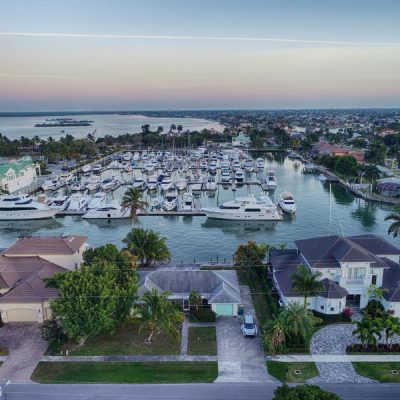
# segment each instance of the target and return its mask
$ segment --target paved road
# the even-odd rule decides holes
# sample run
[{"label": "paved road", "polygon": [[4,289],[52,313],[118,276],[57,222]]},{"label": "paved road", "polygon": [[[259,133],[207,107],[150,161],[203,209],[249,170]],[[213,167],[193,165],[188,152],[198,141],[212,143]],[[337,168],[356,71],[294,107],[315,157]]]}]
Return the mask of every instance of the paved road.
[{"label": "paved road", "polygon": [[[276,385],[272,383],[266,384],[255,384],[251,383],[241,384],[228,383],[230,384],[202,384],[180,385],[49,385],[29,384],[11,385],[7,387],[6,400],[64,400],[68,399],[81,400],[125,400],[129,399],[138,400],[225,400],[271,400]],[[400,385],[359,384],[351,385],[325,385],[326,389],[336,392],[344,400],[399,400]]]}]

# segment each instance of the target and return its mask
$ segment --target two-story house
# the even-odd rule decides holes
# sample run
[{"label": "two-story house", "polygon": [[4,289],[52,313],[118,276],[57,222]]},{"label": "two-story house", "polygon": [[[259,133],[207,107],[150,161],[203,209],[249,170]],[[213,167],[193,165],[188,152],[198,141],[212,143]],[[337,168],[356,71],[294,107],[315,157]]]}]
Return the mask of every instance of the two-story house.
[{"label": "two-story house", "polygon": [[[391,310],[395,315],[400,315],[400,268],[399,262],[400,250],[385,240],[374,235],[366,235],[347,237],[333,236],[320,237],[295,241],[297,249],[271,251],[270,258],[273,274],[273,281],[285,306],[293,302],[304,302],[304,295],[293,290],[291,277],[300,264],[306,265],[313,273],[320,272],[324,289],[319,296],[310,298],[307,305],[309,309],[327,314],[340,314],[346,306],[350,306],[363,308],[367,305],[369,298],[368,290],[371,284],[381,287],[386,287],[384,305],[386,309]],[[399,280],[391,279],[392,276],[398,276]]]}]

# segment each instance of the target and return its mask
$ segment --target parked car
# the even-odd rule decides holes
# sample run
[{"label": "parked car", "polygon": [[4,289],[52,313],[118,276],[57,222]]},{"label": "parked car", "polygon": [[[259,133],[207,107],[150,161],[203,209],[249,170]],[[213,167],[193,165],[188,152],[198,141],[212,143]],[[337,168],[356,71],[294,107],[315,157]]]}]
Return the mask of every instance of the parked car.
[{"label": "parked car", "polygon": [[258,334],[258,328],[254,318],[252,314],[251,313],[247,313],[244,317],[244,322],[241,326],[241,332],[243,336],[249,336],[256,337]]},{"label": "parked car", "polygon": [[279,307],[283,308],[284,306],[284,305],[281,299],[278,300]]}]

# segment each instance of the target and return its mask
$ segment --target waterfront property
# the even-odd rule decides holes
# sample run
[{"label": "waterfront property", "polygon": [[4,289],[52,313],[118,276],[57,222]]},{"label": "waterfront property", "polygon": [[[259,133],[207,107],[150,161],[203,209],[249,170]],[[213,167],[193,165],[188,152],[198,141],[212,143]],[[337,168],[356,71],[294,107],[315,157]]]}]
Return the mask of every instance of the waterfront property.
[{"label": "waterfront property", "polygon": [[37,178],[40,173],[40,169],[38,164],[32,161],[31,157],[25,157],[13,162],[8,162],[0,164],[0,189],[11,193],[19,190],[23,188],[28,186],[37,181]]},{"label": "waterfront property", "polygon": [[210,307],[217,315],[226,316],[237,316],[238,312],[238,306],[242,303],[236,271],[230,270],[215,270],[169,269],[165,268],[150,272],[144,271],[140,271],[140,283],[139,296],[155,288],[160,293],[167,291],[171,293],[168,298],[174,302],[182,306],[183,310],[190,310],[190,304],[189,297],[191,292],[196,292],[202,297],[202,307]]},{"label": "waterfront property", "polygon": [[323,289],[318,296],[310,297],[307,302],[307,308],[325,314],[340,314],[346,306],[363,308],[367,305],[369,298],[368,290],[372,284],[386,289],[383,302],[386,309],[396,316],[400,316],[400,280],[400,267],[399,262],[400,250],[382,238],[368,234],[351,237],[344,237],[336,235],[294,241],[298,249],[275,250],[271,251],[270,256],[273,273],[273,280],[284,306],[294,302],[304,303],[304,295],[293,290],[291,277],[297,270],[298,266],[302,264],[308,267],[312,273],[320,272]]}]

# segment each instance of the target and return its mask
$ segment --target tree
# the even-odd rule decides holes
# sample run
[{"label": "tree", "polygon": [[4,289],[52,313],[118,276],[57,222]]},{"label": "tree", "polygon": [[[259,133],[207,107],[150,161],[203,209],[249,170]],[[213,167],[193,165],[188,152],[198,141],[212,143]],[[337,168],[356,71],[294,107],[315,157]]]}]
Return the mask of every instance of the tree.
[{"label": "tree", "polygon": [[263,267],[263,262],[269,250],[273,249],[273,246],[263,243],[258,244],[254,241],[248,241],[247,244],[243,244],[239,245],[235,253],[234,258],[236,264],[240,266],[249,267]]},{"label": "tree", "polygon": [[363,176],[367,179],[372,182],[376,181],[380,176],[380,172],[376,166],[368,164],[369,165],[364,165],[362,168],[362,176]]},{"label": "tree", "polygon": [[355,176],[359,167],[357,161],[354,156],[350,155],[343,155],[345,156],[340,156],[336,158],[335,165],[334,169],[339,173],[344,175],[348,177]]},{"label": "tree", "polygon": [[386,148],[384,144],[379,141],[376,140],[370,144],[367,155],[368,160],[375,164],[378,164],[383,165],[385,160],[386,152]]},{"label": "tree", "polygon": [[133,270],[130,276],[125,275],[123,280],[116,264],[96,261],[89,266],[85,265],[77,270],[67,272],[59,285],[59,297],[51,303],[51,310],[58,318],[69,337],[77,341],[81,345],[90,337],[94,337],[103,331],[112,331],[118,323],[126,319],[130,312],[136,297],[138,287],[136,274]]},{"label": "tree", "polygon": [[274,396],[272,400],[340,400],[340,397],[333,393],[325,390],[315,385],[308,385],[308,384],[296,386],[291,387],[285,384],[284,385],[277,387],[274,392]]},{"label": "tree", "polygon": [[301,293],[304,297],[304,309],[307,310],[307,301],[309,297],[318,296],[324,287],[320,280],[322,273],[318,271],[318,272],[313,273],[304,265],[299,265],[297,269],[297,273],[292,274],[291,279],[293,283],[292,289],[296,292]]},{"label": "tree", "polygon": [[170,261],[170,253],[166,243],[166,238],[160,236],[160,234],[150,229],[135,228],[131,230],[123,241],[126,244],[129,251],[138,258],[140,264],[146,266],[150,265],[157,261],[161,262]]},{"label": "tree", "polygon": [[202,298],[200,294],[196,291],[191,291],[189,295],[189,302],[191,306],[193,305],[196,309],[197,312],[202,303]]},{"label": "tree", "polygon": [[315,318],[311,315],[307,313],[303,306],[298,303],[292,303],[285,309],[279,314],[278,319],[282,326],[285,332],[285,335],[289,337],[292,336],[296,338],[302,338],[303,340],[312,334],[314,326],[316,322]]},{"label": "tree", "polygon": [[171,124],[170,128],[170,132],[175,131],[177,128],[175,124]]},{"label": "tree", "polygon": [[174,306],[168,298],[170,293],[166,292],[159,294],[156,289],[152,289],[151,291],[146,293],[141,299],[141,303],[138,304],[134,312],[134,318],[138,319],[141,323],[140,330],[144,328],[149,329],[149,335],[146,342],[150,344],[153,339],[154,335],[163,332],[179,342],[179,332],[177,328],[177,325],[183,322],[184,317],[183,312],[174,307]]},{"label": "tree", "polygon": [[400,322],[399,318],[388,315],[382,319],[381,322],[381,326],[383,329],[385,333],[385,339],[386,345],[390,348],[391,348],[395,335],[399,335],[400,333]]},{"label": "tree", "polygon": [[47,341],[50,348],[54,350],[59,348],[59,346],[67,340],[67,336],[59,320],[53,315],[50,319],[44,321],[40,328],[41,332],[41,336],[43,340]]},{"label": "tree", "polygon": [[144,211],[146,211],[148,204],[147,202],[142,200],[142,195],[140,191],[138,189],[134,188],[131,188],[127,189],[123,196],[121,205],[125,208],[130,208],[130,215],[133,220],[137,217],[137,213],[139,210]]},{"label": "tree", "polygon": [[384,220],[387,221],[393,221],[389,227],[388,230],[388,235],[393,235],[393,237],[397,237],[400,233],[400,213],[392,213],[388,215],[387,215]]},{"label": "tree", "polygon": [[368,318],[364,317],[361,321],[356,321],[356,328],[353,332],[353,335],[357,336],[358,340],[360,341],[364,348],[366,348],[370,345],[375,345],[381,336],[381,328],[379,320],[372,320]]},{"label": "tree", "polygon": [[262,332],[262,339],[265,346],[269,354],[275,354],[279,352],[283,352],[285,349],[285,330],[280,320],[276,319],[267,321]]}]

